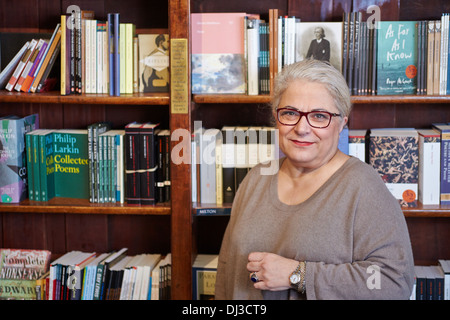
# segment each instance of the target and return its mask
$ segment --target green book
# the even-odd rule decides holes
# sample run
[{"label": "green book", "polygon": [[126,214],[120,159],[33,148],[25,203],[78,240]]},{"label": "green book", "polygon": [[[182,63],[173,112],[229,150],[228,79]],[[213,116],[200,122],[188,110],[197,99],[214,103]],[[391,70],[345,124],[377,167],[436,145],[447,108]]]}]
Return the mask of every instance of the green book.
[{"label": "green book", "polygon": [[416,94],[417,88],[417,72],[418,68],[417,55],[417,40],[416,21],[379,21],[378,37],[377,44],[377,94],[380,95]]},{"label": "green book", "polygon": [[55,196],[58,197],[89,199],[89,166],[88,143],[88,136],[87,129],[78,129],[76,130],[57,130],[53,132],[53,142],[54,166],[55,170],[54,174],[55,182]]},{"label": "green book", "polygon": [[40,179],[40,183],[41,201],[47,201],[51,199],[55,196],[55,185],[54,174],[55,170],[53,154],[53,130],[45,130],[39,134],[39,159]]},{"label": "green book", "polygon": [[39,156],[40,152],[39,137],[39,133],[44,129],[38,129],[31,135],[32,143],[32,153],[33,151],[32,158],[33,156],[32,168],[33,174],[32,172],[33,178],[34,200],[37,201],[41,201],[40,180],[40,165]]},{"label": "green book", "polygon": [[27,173],[28,193],[28,197],[30,201],[34,201],[34,190],[33,163],[33,159],[34,161],[33,154],[32,137],[33,131],[26,133],[26,139],[25,146],[26,144],[27,162]]}]

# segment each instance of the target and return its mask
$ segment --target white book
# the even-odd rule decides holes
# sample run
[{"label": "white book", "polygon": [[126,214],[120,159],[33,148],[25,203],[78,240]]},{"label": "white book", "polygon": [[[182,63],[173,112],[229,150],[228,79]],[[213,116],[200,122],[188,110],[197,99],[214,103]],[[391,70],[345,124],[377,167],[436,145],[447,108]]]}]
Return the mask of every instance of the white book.
[{"label": "white book", "polygon": [[31,42],[27,41],[8,64],[2,71],[0,74],[0,89],[3,89],[6,85],[8,81],[11,77],[13,73],[15,68],[18,64],[28,47],[30,43]]},{"label": "white book", "polygon": [[34,64],[35,60],[45,41],[44,39],[39,39],[30,56],[15,86],[14,87],[15,90],[20,92],[22,85],[24,82]]},{"label": "white book", "polygon": [[96,89],[97,93],[103,93],[103,72],[104,68],[103,61],[104,57],[103,52],[104,45],[103,44],[103,35],[104,31],[102,27],[102,23],[99,21],[97,24],[97,29],[96,36],[97,40],[96,53],[97,65],[96,63],[97,69],[97,73],[96,77],[97,87]]},{"label": "white book", "polygon": [[440,133],[436,130],[431,129],[427,130],[418,130],[419,136],[419,165],[418,188],[418,198],[420,202],[425,205],[430,204],[440,204],[440,151],[441,153]]},{"label": "white book", "polygon": [[203,131],[200,138],[200,153],[201,157],[200,162],[200,197],[201,203],[216,203],[216,169],[215,165],[216,160],[215,155],[215,149],[217,136],[221,132],[217,129],[208,129]]},{"label": "white book", "polygon": [[37,40],[33,39],[34,40],[31,40],[29,45],[24,55],[21,60],[20,60],[9,81],[6,85],[5,89],[9,91],[13,90],[23,71],[32,54],[32,53],[35,48],[37,44]]},{"label": "white book", "polygon": [[350,129],[348,133],[349,139],[349,155],[357,158],[364,162],[366,162],[366,143],[365,138],[367,131],[368,130],[360,130]]},{"label": "white book", "polygon": [[450,300],[450,260],[439,259],[439,265],[442,269],[444,273],[444,300]]},{"label": "white book", "polygon": [[247,91],[248,95],[259,95],[259,80],[258,73],[259,47],[259,19],[246,19],[247,45],[247,83],[248,87]]}]

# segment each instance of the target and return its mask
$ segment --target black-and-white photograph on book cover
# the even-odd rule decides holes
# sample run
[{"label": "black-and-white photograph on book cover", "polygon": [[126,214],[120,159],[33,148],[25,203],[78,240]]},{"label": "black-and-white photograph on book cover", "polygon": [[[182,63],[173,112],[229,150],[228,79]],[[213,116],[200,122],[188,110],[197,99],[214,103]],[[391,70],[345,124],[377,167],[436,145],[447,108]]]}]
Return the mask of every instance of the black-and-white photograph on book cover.
[{"label": "black-and-white photograph on book cover", "polygon": [[342,45],[343,37],[342,22],[300,22],[296,24],[296,61],[301,61],[305,59],[313,59],[327,61],[331,63],[336,69],[341,70],[342,66]]}]

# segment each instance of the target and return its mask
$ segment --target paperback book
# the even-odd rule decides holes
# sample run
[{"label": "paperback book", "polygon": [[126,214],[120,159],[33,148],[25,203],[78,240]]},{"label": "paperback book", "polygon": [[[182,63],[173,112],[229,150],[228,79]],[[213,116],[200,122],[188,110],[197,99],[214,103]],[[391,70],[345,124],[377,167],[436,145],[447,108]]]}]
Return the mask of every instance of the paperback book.
[{"label": "paperback book", "polygon": [[39,118],[38,114],[33,114],[22,118],[15,116],[9,116],[0,118],[1,127],[0,128],[0,202],[5,203],[17,203],[25,199],[28,194],[27,188],[28,184],[27,169],[27,158],[25,142],[25,135],[26,133],[39,128]]}]

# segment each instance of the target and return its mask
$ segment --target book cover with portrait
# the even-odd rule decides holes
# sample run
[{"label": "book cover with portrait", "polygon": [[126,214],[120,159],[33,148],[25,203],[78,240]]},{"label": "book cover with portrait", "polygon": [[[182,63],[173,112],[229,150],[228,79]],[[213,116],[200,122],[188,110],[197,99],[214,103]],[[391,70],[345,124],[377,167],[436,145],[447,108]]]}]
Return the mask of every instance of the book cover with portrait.
[{"label": "book cover with portrait", "polygon": [[169,35],[164,33],[158,34],[138,34],[139,60],[139,92],[169,92],[169,85],[170,81],[169,72]]},{"label": "book cover with portrait", "polygon": [[417,89],[417,40],[416,21],[380,21],[379,24],[377,44],[377,94],[382,95],[415,94]]}]

